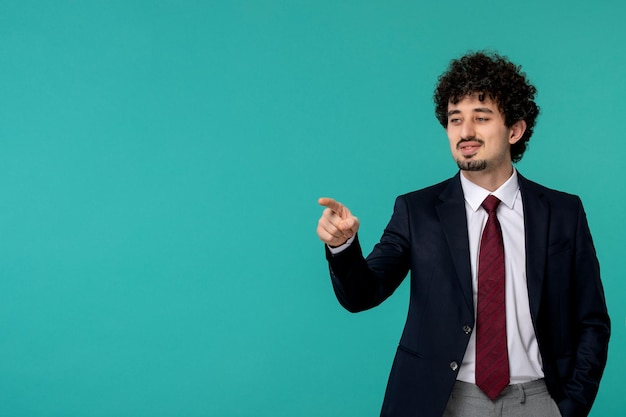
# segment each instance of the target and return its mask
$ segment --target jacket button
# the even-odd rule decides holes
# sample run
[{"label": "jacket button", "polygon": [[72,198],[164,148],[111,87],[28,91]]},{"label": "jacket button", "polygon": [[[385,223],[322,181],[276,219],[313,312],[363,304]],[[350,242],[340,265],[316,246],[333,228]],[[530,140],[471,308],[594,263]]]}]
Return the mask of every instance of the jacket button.
[{"label": "jacket button", "polygon": [[451,365],[449,365],[452,371],[456,371],[458,368],[459,367],[457,362],[455,361],[454,361],[449,364]]},{"label": "jacket button", "polygon": [[463,332],[466,334],[470,334],[472,330],[472,328],[468,325],[464,325],[463,328]]}]

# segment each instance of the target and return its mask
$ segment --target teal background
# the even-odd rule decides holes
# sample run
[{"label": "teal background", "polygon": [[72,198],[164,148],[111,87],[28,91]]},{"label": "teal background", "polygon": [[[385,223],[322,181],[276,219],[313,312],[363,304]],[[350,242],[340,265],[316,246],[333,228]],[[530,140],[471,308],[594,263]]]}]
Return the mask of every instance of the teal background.
[{"label": "teal background", "polygon": [[444,131],[436,122],[431,101],[433,86],[450,59],[474,49],[496,49],[522,65],[538,89],[542,112],[529,150],[517,168],[530,179],[582,196],[598,252],[613,326],[609,361],[592,416],[626,416],[626,389],[618,368],[626,361],[624,251],[626,244],[624,107],[626,62],[626,3],[619,1],[488,1],[484,2],[352,1],[12,1],[0,0],[0,416],[378,416],[389,370],[406,313],[408,293],[406,283],[381,307],[355,316],[344,311],[335,300],[315,228],[321,211],[315,200],[328,195],[345,202],[362,221],[361,237],[367,249],[376,242],[389,218],[395,196],[442,180],[455,173]]}]

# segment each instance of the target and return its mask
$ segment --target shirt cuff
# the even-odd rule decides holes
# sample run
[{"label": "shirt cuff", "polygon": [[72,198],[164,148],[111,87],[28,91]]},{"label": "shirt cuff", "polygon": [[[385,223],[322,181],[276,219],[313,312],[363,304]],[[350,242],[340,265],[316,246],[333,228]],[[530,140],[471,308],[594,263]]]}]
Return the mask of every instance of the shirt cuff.
[{"label": "shirt cuff", "polygon": [[331,247],[327,245],[329,250],[331,254],[335,255],[340,253],[342,252],[350,246],[354,240],[356,235],[355,235],[350,238],[343,244],[339,246],[335,247]]}]

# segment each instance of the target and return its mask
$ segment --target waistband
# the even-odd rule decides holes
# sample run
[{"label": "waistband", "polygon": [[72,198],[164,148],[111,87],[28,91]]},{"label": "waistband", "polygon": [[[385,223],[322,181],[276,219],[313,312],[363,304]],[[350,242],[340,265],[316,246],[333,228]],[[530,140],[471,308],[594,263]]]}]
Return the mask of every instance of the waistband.
[{"label": "waistband", "polygon": [[[509,398],[518,399],[522,403],[524,402],[526,397],[539,394],[544,394],[548,392],[544,379],[539,379],[523,383],[510,385],[505,388],[497,399]],[[477,385],[461,381],[456,381],[453,392],[454,395],[484,399],[488,399],[488,398]]]}]

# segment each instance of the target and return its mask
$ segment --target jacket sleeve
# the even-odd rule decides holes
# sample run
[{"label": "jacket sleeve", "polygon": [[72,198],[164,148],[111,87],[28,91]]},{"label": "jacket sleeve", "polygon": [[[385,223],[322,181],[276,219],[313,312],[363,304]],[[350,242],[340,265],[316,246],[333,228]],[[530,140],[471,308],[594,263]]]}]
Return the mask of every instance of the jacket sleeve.
[{"label": "jacket sleeve", "polygon": [[358,236],[351,245],[339,254],[334,255],[326,248],[326,256],[329,263],[330,275],[334,290],[340,304],[350,312],[362,311],[377,306],[393,293],[407,275],[409,268],[409,220],[407,204],[402,197],[397,197],[393,214],[379,242],[368,257],[364,259]]}]

